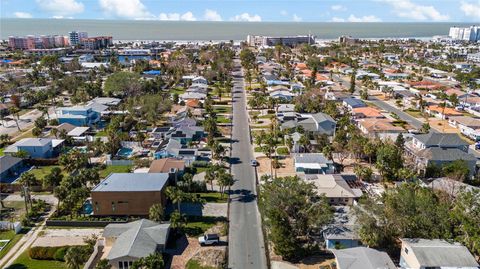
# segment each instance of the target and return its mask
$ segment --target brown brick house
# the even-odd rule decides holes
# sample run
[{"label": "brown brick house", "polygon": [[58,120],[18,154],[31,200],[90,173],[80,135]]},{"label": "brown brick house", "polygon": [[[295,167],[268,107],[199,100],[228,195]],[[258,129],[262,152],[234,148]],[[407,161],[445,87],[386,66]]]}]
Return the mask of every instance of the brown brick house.
[{"label": "brown brick house", "polygon": [[147,216],[150,207],[154,204],[159,203],[165,206],[166,202],[166,198],[164,192],[168,182],[168,173],[112,173],[95,187],[91,193],[92,203],[94,215],[107,216],[111,215],[122,216],[127,216],[131,215],[140,216]]}]

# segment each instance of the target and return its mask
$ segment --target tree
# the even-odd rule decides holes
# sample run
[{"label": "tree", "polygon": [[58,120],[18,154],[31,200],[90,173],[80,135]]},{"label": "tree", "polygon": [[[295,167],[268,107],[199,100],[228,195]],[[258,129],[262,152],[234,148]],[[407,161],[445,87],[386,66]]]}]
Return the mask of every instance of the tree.
[{"label": "tree", "polygon": [[161,253],[156,252],[151,254],[150,253],[147,257],[143,257],[133,262],[131,269],[161,269],[165,268],[165,265]]},{"label": "tree", "polygon": [[404,166],[403,165],[402,150],[395,145],[388,142],[378,146],[376,153],[376,162],[375,167],[378,169],[384,180],[395,180],[398,176],[397,171]]},{"label": "tree", "polygon": [[83,248],[79,247],[70,247],[65,254],[65,265],[66,263],[68,269],[79,269],[83,267],[83,265],[86,261],[86,254]]},{"label": "tree", "polygon": [[177,209],[180,214],[181,212],[181,204],[185,197],[184,193],[179,189],[175,187],[171,186],[168,186],[166,190],[166,196],[173,202],[171,203],[177,204]]},{"label": "tree", "polygon": [[95,269],[111,269],[112,266],[109,263],[108,259],[102,259],[96,264]]},{"label": "tree", "polygon": [[162,205],[158,203],[152,205],[149,210],[149,219],[156,222],[161,222],[163,219],[164,213],[164,209]]},{"label": "tree", "polygon": [[356,70],[355,70],[351,73],[350,82],[349,92],[352,94],[355,92],[356,84]]},{"label": "tree", "polygon": [[176,210],[170,214],[170,222],[172,229],[178,230],[182,230],[185,226],[186,220],[185,216],[182,214],[177,210]]},{"label": "tree", "polygon": [[59,185],[63,178],[63,175],[61,169],[58,167],[53,167],[50,171],[50,173],[44,176],[42,184],[44,189],[45,188],[52,187],[52,192],[55,187]]},{"label": "tree", "polygon": [[360,227],[359,232],[361,238],[364,243],[371,247],[387,248],[391,250],[396,248],[396,238],[427,238],[425,239],[441,238],[445,239],[452,238],[448,204],[441,201],[437,195],[429,188],[422,187],[413,183],[408,183],[400,185],[396,188],[387,190],[382,197],[362,199],[360,203],[362,209],[354,209]]},{"label": "tree", "polygon": [[445,164],[441,167],[441,171],[442,175],[460,182],[468,181],[470,174],[470,170],[467,163],[463,160],[455,160],[455,161]]},{"label": "tree", "polygon": [[282,256],[285,260],[297,259],[301,257],[305,250],[304,246],[309,244],[312,239],[310,235],[315,229],[319,229],[333,220],[333,213],[324,196],[318,197],[314,185],[303,180],[297,177],[280,177],[274,180],[267,180],[260,186],[259,201],[259,205],[265,220],[265,224],[270,232],[269,237],[273,243],[275,253]]},{"label": "tree", "polygon": [[12,117],[16,124],[18,131],[21,131],[21,129],[18,123],[19,119],[19,115],[20,109],[16,106],[11,106],[9,109],[10,114],[11,114],[14,116]]},{"label": "tree", "polygon": [[456,241],[460,242],[464,245],[477,257],[480,255],[480,230],[479,226],[480,220],[480,191],[476,190],[466,191],[468,190],[461,190],[453,203],[453,207],[450,212],[452,221],[455,228],[455,237]]},{"label": "tree", "polygon": [[404,149],[405,141],[405,140],[402,133],[398,134],[398,135],[396,139],[395,144],[398,148],[402,150]]},{"label": "tree", "polygon": [[368,167],[357,166],[359,165],[355,166],[354,171],[358,178],[363,181],[367,182],[371,182],[373,174],[372,168]]},{"label": "tree", "polygon": [[124,71],[115,73],[108,77],[105,83],[104,87],[106,94],[110,95],[114,95],[119,94],[123,96],[135,96],[141,93],[142,86],[141,82],[140,77],[137,73],[126,72],[122,72]]},{"label": "tree", "polygon": [[429,133],[429,132],[431,128],[428,122],[424,123],[423,122],[420,132],[423,133]]},{"label": "tree", "polygon": [[225,148],[217,141],[215,141],[212,146],[211,148],[212,152],[212,158],[216,160],[220,159],[221,157],[225,152]]},{"label": "tree", "polygon": [[217,171],[216,178],[220,188],[221,197],[223,197],[225,191],[225,187],[226,187],[230,188],[234,183],[235,182],[232,175],[228,173],[227,172],[224,168],[222,168]]},{"label": "tree", "polygon": [[29,172],[26,172],[21,175],[19,180],[18,181],[22,186],[22,196],[24,197],[25,207],[27,215],[28,215],[28,206],[29,204],[31,209],[32,207],[32,201],[30,191],[32,186],[37,185],[38,182],[34,174],[33,174]]},{"label": "tree", "polygon": [[254,66],[256,59],[255,55],[250,49],[246,48],[244,48],[240,53],[240,58],[242,67],[246,69],[252,69]]},{"label": "tree", "polygon": [[70,151],[70,152],[66,154],[62,154],[59,159],[59,163],[67,173],[72,173],[82,168],[83,168],[87,167],[88,163],[88,157],[83,153],[75,149]]}]

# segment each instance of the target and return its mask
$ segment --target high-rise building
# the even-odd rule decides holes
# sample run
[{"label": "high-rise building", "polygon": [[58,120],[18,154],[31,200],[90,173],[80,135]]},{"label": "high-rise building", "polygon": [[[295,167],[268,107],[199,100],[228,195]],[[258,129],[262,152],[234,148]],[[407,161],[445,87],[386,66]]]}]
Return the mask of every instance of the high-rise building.
[{"label": "high-rise building", "polygon": [[85,38],[81,39],[80,44],[84,49],[89,50],[97,50],[106,48],[112,45],[113,44],[112,37],[110,36],[97,36],[99,37],[95,37]]},{"label": "high-rise building", "polygon": [[75,45],[79,45],[82,39],[87,38],[88,38],[88,34],[87,32],[71,31],[73,32],[69,32],[69,41],[70,45],[75,46]]},{"label": "high-rise building", "polygon": [[480,27],[473,25],[475,26],[465,27],[457,27],[455,26],[450,28],[449,33],[449,37],[455,40],[476,41],[480,41]]},{"label": "high-rise building", "polygon": [[247,35],[247,44],[250,46],[274,46],[280,44],[287,46],[294,46],[300,44],[311,44],[315,43],[315,37],[311,35],[301,36],[281,36],[277,37],[267,36],[261,36]]},{"label": "high-rise building", "polygon": [[68,46],[68,42],[69,41],[65,42],[65,37],[56,35],[54,36],[37,36],[29,35],[24,37],[10,36],[9,39],[9,47],[12,49],[26,50],[37,49],[46,49],[62,47]]}]

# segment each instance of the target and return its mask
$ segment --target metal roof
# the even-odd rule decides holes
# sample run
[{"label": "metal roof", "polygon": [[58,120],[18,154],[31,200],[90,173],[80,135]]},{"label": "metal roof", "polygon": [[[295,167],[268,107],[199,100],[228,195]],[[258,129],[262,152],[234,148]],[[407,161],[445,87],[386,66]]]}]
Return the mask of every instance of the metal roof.
[{"label": "metal roof", "polygon": [[91,192],[119,192],[126,191],[130,192],[153,191],[159,191],[163,189],[167,183],[168,179],[168,173],[112,173],[95,187]]}]

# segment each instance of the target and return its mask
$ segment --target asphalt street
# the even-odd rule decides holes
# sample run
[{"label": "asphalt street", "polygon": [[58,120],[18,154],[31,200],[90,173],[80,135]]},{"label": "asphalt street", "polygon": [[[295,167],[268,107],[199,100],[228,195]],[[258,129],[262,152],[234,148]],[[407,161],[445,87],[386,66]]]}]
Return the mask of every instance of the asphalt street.
[{"label": "asphalt street", "polygon": [[229,241],[228,268],[243,268],[262,269],[267,267],[263,236],[261,228],[261,221],[256,198],[256,188],[255,170],[249,163],[253,158],[248,123],[243,75],[239,61],[235,60],[234,82],[233,93],[233,119],[231,168],[235,180],[235,184],[232,188],[229,219]]}]

